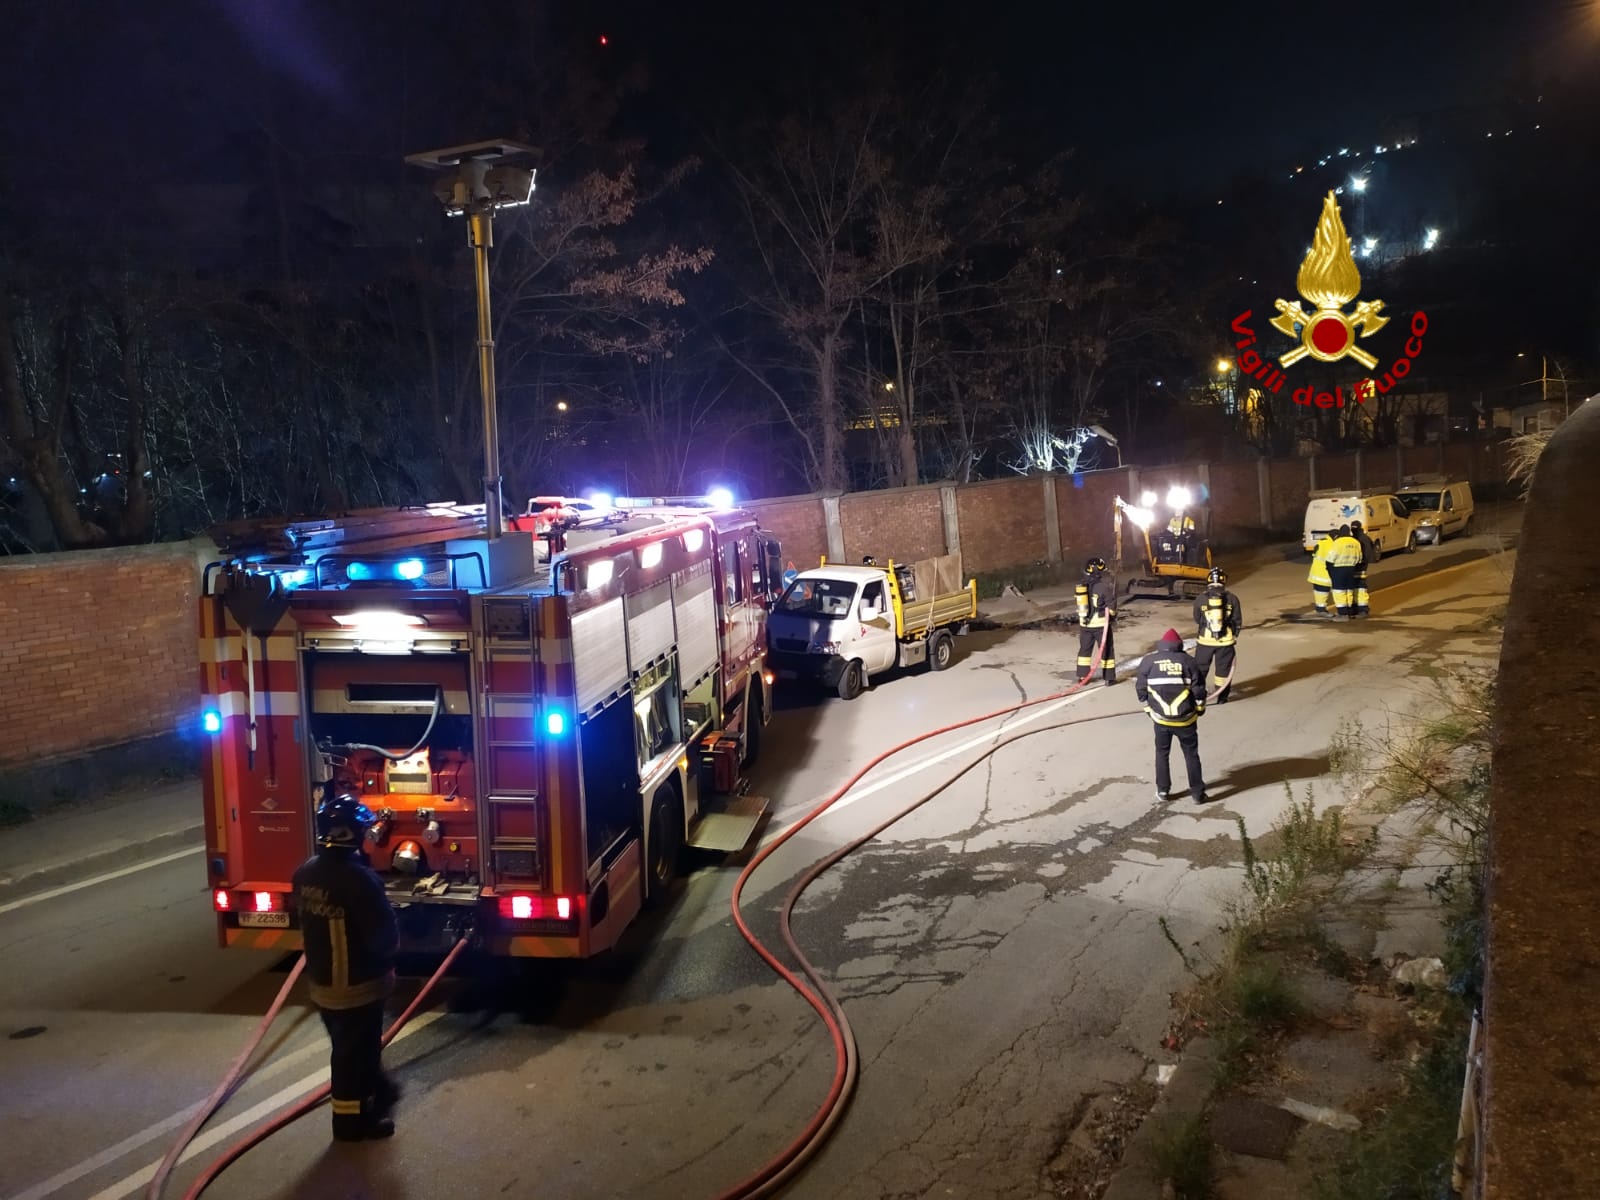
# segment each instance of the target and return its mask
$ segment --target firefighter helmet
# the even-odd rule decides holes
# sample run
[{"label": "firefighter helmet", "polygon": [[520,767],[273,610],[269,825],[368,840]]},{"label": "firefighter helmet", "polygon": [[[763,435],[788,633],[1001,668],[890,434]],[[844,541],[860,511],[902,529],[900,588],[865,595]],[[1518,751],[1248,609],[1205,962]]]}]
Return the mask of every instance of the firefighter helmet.
[{"label": "firefighter helmet", "polygon": [[317,809],[318,838],[320,846],[338,849],[354,849],[359,847],[375,820],[374,813],[353,795],[343,792],[333,799],[324,801]]},{"label": "firefighter helmet", "polygon": [[1227,574],[1221,567],[1213,567],[1210,571],[1207,578],[1210,585],[1222,586],[1227,584]]},{"label": "firefighter helmet", "polygon": [[1107,565],[1104,559],[1098,556],[1088,559],[1085,565],[1084,570],[1086,574],[1095,574],[1107,570]]}]

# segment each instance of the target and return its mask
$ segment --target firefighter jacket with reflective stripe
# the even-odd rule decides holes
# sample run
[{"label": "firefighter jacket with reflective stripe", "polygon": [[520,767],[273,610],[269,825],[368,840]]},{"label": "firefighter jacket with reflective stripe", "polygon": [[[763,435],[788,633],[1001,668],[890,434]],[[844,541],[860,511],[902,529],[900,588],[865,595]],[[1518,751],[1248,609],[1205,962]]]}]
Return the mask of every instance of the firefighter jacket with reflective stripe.
[{"label": "firefighter jacket with reflective stripe", "polygon": [[1375,545],[1369,536],[1364,531],[1351,534],[1361,546],[1362,554],[1361,566],[1368,566],[1378,561],[1378,556]]},{"label": "firefighter jacket with reflective stripe", "polygon": [[1146,656],[1136,676],[1136,695],[1155,723],[1170,727],[1186,727],[1194,724],[1205,709],[1205,681],[1195,661],[1180,649],[1162,649]]},{"label": "firefighter jacket with reflective stripe", "polygon": [[1325,534],[1315,548],[1307,580],[1315,587],[1331,588],[1331,579],[1327,571],[1328,558],[1333,546],[1333,539]]},{"label": "firefighter jacket with reflective stripe", "polygon": [[1186,516],[1173,515],[1169,520],[1166,531],[1175,536],[1180,536],[1193,533],[1195,529],[1195,523],[1193,519]]},{"label": "firefighter jacket with reflective stripe", "polygon": [[1078,584],[1076,590],[1077,613],[1080,626],[1087,628],[1102,628],[1115,614],[1115,582],[1106,572],[1098,572]]},{"label": "firefighter jacket with reflective stripe", "polygon": [[1327,556],[1328,565],[1336,567],[1355,567],[1361,565],[1363,558],[1362,545],[1352,536],[1347,535],[1335,539]]},{"label": "firefighter jacket with reflective stripe", "polygon": [[1221,586],[1212,585],[1197,598],[1194,605],[1194,614],[1198,629],[1197,641],[1203,645],[1221,646],[1234,645],[1242,627],[1242,610],[1237,597]]},{"label": "firefighter jacket with reflective stripe", "polygon": [[397,920],[379,876],[349,851],[325,851],[303,863],[293,876],[294,897],[301,924],[311,1000],[321,1008],[339,1010],[355,1008],[381,1000],[392,992],[395,981],[394,962],[399,940]]}]

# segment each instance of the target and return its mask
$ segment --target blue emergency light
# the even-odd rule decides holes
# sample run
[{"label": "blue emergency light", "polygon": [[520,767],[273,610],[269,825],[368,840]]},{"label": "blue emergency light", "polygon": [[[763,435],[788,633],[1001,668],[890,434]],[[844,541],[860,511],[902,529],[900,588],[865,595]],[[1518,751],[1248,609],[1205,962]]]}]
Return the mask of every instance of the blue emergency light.
[{"label": "blue emergency light", "polygon": [[208,709],[203,712],[201,722],[203,730],[208,734],[219,734],[222,727],[222,719],[220,713],[215,710]]},{"label": "blue emergency light", "polygon": [[564,734],[566,722],[564,714],[559,711],[550,711],[546,718],[546,730],[552,736],[560,736]]}]

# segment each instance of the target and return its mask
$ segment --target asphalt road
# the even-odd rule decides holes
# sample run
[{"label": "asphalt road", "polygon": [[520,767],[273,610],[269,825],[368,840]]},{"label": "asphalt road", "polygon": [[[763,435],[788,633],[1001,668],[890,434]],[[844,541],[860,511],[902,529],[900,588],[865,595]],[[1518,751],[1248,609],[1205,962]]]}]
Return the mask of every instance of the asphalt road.
[{"label": "asphalt road", "polygon": [[[1514,557],[1491,534],[1388,560],[1374,571],[1374,617],[1350,624],[1306,620],[1305,559],[1272,552],[1240,557],[1233,580],[1248,614],[1233,703],[1206,714],[1200,729],[1212,804],[1153,797],[1149,726],[1126,683],[931,741],[880,767],[846,801],[791,842],[745,893],[761,928],[799,870],[919,796],[948,783],[933,800],[825,877],[805,896],[796,930],[821,967],[838,983],[860,1041],[864,1075],[848,1116],[828,1148],[788,1194],[800,1197],[1034,1197],[1085,1096],[1134,1080],[1166,1056],[1158,1044],[1183,967],[1157,925],[1162,916],[1184,942],[1209,937],[1238,882],[1236,816],[1265,833],[1293,789],[1326,804],[1344,799],[1327,773],[1329,738],[1348,715],[1376,722],[1425,698],[1427,675],[1454,656],[1480,659],[1497,649],[1483,618],[1503,602]],[[471,972],[450,981],[387,1056],[407,1089],[393,1142],[334,1146],[323,1109],[246,1155],[206,1194],[221,1200],[291,1197],[691,1197],[716,1195],[790,1141],[821,1098],[833,1068],[828,1043],[807,1007],[770,977],[732,929],[727,904],[735,869],[705,865],[608,960],[514,974]],[[136,1196],[192,1106],[207,1094],[277,990],[287,963],[217,948],[196,854],[0,914],[0,1031],[9,1035],[0,1051],[0,1195],[16,1199]],[[775,800],[769,836],[794,821],[875,753],[931,727],[1063,690],[1072,680],[1077,632],[1047,627],[969,634],[948,673],[882,678],[856,703],[788,697],[768,730],[755,788]],[[265,1064],[225,1105],[167,1189],[175,1197],[225,1144],[326,1077],[321,1026],[297,991],[261,1057]],[[1144,601],[1125,607],[1119,658],[1128,663],[1171,624],[1188,633],[1187,605]]]}]

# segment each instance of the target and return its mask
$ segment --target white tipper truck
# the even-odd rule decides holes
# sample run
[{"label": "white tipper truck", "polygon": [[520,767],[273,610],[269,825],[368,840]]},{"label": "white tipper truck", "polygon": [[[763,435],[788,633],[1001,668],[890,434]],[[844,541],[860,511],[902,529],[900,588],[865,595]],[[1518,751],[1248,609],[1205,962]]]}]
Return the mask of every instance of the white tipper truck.
[{"label": "white tipper truck", "polygon": [[946,555],[906,565],[890,561],[883,567],[870,558],[861,566],[830,564],[824,556],[819,567],[796,575],[769,615],[767,629],[771,658],[780,678],[808,680],[836,690],[842,699],[855,699],[875,674],[896,668],[926,664],[931,670],[943,670],[953,662],[954,638],[977,614],[976,580],[962,584],[960,556]]}]

